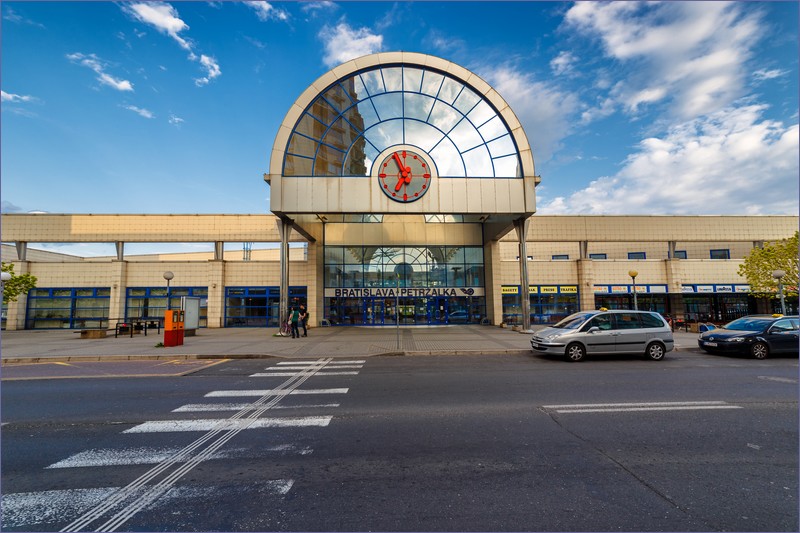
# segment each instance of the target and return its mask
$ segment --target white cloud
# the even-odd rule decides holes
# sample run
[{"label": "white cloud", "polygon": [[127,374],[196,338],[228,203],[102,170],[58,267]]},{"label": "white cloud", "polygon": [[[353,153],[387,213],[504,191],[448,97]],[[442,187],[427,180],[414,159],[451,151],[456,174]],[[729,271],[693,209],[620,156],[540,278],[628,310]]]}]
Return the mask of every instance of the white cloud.
[{"label": "white cloud", "polygon": [[383,44],[383,36],[374,34],[367,28],[353,29],[345,22],[341,22],[333,28],[326,26],[322,29],[319,35],[324,44],[325,52],[323,61],[328,67],[332,67],[355,58],[381,51]]},{"label": "white cloud", "polygon": [[181,36],[180,33],[190,28],[182,19],[174,7],[166,3],[136,3],[128,6],[123,6],[123,10],[140,22],[153,26],[160,32],[167,35],[176,41],[182,48],[188,52],[190,61],[199,62],[206,71],[206,75],[195,79],[196,86],[203,86],[221,75],[221,69],[213,57],[203,54],[196,54],[194,50],[195,44],[190,40]]},{"label": "white cloud", "polygon": [[244,3],[256,12],[256,15],[260,21],[277,20],[285,21],[289,19],[289,13],[282,9],[276,8],[271,4],[265,1],[251,1]]},{"label": "white cloud", "polygon": [[148,24],[154,27],[159,31],[171,37],[184,49],[188,51],[192,50],[191,43],[179,35],[182,31],[189,29],[189,27],[184,21],[180,19],[177,10],[167,3],[135,3],[127,6],[123,6],[123,10],[125,10],[142,23]]},{"label": "white cloud", "polygon": [[753,78],[757,81],[763,81],[773,79],[787,75],[789,72],[788,70],[774,69],[769,70],[765,69],[759,69],[753,73]]},{"label": "white cloud", "polygon": [[555,75],[561,75],[570,73],[573,69],[573,64],[578,60],[570,51],[561,51],[549,64]]},{"label": "white cloud", "polygon": [[221,71],[219,66],[214,58],[204,55],[200,55],[199,61],[206,69],[207,73],[205,77],[195,79],[196,85],[200,86],[208,84],[212,80],[221,75]]},{"label": "white cloud", "polygon": [[72,62],[91,69],[97,74],[97,80],[106,85],[120,91],[133,91],[133,84],[129,81],[113,77],[105,72],[105,63],[94,54],[85,55],[80,53],[73,53],[66,56]]},{"label": "white cloud", "polygon": [[483,66],[473,70],[486,79],[509,104],[514,111],[529,136],[528,140],[533,150],[534,159],[537,164],[550,159],[561,146],[561,140],[569,134],[573,115],[578,112],[578,98],[573,94],[562,90],[553,83],[537,81],[531,75],[507,66]]},{"label": "white cloud", "polygon": [[[635,112],[641,104],[665,100],[674,104],[674,114],[685,119],[718,111],[742,96],[746,75],[745,63],[752,57],[752,47],[762,34],[760,10],[736,3],[720,2],[578,2],[566,13],[565,26],[598,36],[601,40],[606,54],[630,67],[630,76],[619,85],[614,95],[625,108]],[[654,88],[664,93],[659,95]]]},{"label": "white cloud", "polygon": [[334,10],[338,8],[337,4],[331,1],[309,1],[302,4],[301,11],[308,13],[314,13],[325,10]]},{"label": "white cloud", "polygon": [[593,180],[589,186],[568,196],[551,199],[541,198],[539,213],[624,214],[798,214],[798,151],[800,147],[800,134],[797,124],[786,126],[779,122],[762,118],[765,105],[745,104],[730,107],[710,115],[675,125],[661,138],[652,137],[641,141],[637,151],[629,156],[618,174]]},{"label": "white cloud", "polygon": [[4,91],[0,91],[0,101],[13,103],[26,102],[32,102],[36,99],[34,97],[27,95],[20,95],[11,93],[7,93]]},{"label": "white cloud", "polygon": [[120,107],[122,107],[129,110],[134,112],[145,118],[152,119],[156,117],[151,111],[131,105],[124,105]]},{"label": "white cloud", "polygon": [[169,117],[168,122],[173,125],[179,126],[185,122],[185,120],[173,114],[172,113]]}]

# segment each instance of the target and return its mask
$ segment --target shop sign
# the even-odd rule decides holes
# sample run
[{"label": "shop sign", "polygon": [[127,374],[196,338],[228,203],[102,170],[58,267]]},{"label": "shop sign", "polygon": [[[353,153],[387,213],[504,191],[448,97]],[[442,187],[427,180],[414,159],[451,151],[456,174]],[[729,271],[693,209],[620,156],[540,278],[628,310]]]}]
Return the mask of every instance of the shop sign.
[{"label": "shop sign", "polygon": [[700,293],[713,293],[714,291],[714,287],[710,285],[697,285],[697,292]]},{"label": "shop sign", "polygon": [[630,288],[626,285],[612,285],[611,288],[611,293],[628,293]]},{"label": "shop sign", "polygon": [[502,286],[501,289],[502,294],[518,294],[519,292],[519,287],[515,286]]},{"label": "shop sign", "polygon": [[558,287],[554,286],[541,286],[540,290],[542,294],[554,294],[558,293]]},{"label": "shop sign", "polygon": [[746,293],[750,292],[750,286],[748,285],[734,285],[734,292],[737,293]]},{"label": "shop sign", "polygon": [[529,284],[529,294],[538,294],[539,290],[539,287],[537,286],[530,286]]},{"label": "shop sign", "polygon": [[403,288],[329,288],[325,289],[325,297],[348,298],[358,298],[377,297],[382,298],[409,297],[435,297],[439,296],[452,297],[485,296],[484,287],[445,287],[423,288],[416,287],[412,288],[405,287]]},{"label": "shop sign", "polygon": [[649,288],[649,292],[652,293],[658,293],[660,294],[667,293],[667,286],[665,285],[650,285]]},{"label": "shop sign", "polygon": [[682,285],[681,290],[682,293],[694,293],[696,288],[692,285]]},{"label": "shop sign", "polygon": [[565,294],[577,294],[577,286],[560,286],[559,289],[560,293]]},{"label": "shop sign", "polygon": [[733,286],[731,285],[716,285],[716,292],[721,293],[732,293],[733,291]]},{"label": "shop sign", "polygon": [[594,285],[594,293],[609,293],[609,289],[607,285]]}]

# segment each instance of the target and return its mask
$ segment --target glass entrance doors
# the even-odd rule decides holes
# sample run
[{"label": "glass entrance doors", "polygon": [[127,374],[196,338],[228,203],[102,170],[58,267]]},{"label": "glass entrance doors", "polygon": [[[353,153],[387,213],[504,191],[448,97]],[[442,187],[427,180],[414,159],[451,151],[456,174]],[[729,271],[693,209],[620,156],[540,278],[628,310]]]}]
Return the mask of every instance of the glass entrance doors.
[{"label": "glass entrance doors", "polygon": [[435,297],[433,298],[429,298],[427,302],[427,312],[429,319],[429,323],[432,325],[439,325],[447,323],[447,298],[443,297]]},{"label": "glass entrance doors", "polygon": [[407,297],[325,298],[325,317],[334,326],[392,326],[398,323],[403,326],[420,325],[478,324],[485,315],[485,301],[483,297],[457,297],[434,296],[430,297]]}]

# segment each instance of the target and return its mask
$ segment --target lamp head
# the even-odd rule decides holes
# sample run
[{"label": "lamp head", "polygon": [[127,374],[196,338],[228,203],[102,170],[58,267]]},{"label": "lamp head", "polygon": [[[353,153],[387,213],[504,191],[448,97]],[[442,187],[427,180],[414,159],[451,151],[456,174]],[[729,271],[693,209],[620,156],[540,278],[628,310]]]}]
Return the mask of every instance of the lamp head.
[{"label": "lamp head", "polygon": [[5,272],[5,271],[0,274],[0,279],[4,282],[9,280],[13,277],[12,276],[9,272]]},{"label": "lamp head", "polygon": [[638,272],[634,270],[630,270],[628,273],[629,276],[633,278],[635,278],[638,276]]},{"label": "lamp head", "polygon": [[786,272],[783,270],[774,270],[772,273],[773,278],[775,278],[779,280],[786,275]]},{"label": "lamp head", "polygon": [[170,271],[166,271],[163,275],[163,278],[168,281],[172,280],[174,278],[174,274]]}]

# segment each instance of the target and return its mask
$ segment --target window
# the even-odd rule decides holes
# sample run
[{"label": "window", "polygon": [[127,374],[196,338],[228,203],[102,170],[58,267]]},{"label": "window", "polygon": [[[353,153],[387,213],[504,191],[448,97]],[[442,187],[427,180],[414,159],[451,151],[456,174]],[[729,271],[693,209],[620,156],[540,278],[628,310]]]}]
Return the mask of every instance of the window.
[{"label": "window", "polygon": [[637,329],[641,328],[641,326],[638,313],[616,313],[616,329]]},{"label": "window", "polygon": [[26,329],[36,329],[103,328],[108,327],[108,323],[110,303],[110,288],[73,288],[69,289],[55,288],[38,288],[30,291],[27,306]]},{"label": "window", "polygon": [[584,326],[583,331],[587,331],[593,327],[598,327],[601,331],[605,331],[613,329],[612,315],[608,314],[601,314],[603,315],[598,315],[593,318]]},{"label": "window", "polygon": [[712,249],[710,252],[710,259],[730,259],[730,253],[729,249],[715,249],[717,250]]},{"label": "window", "polygon": [[567,254],[559,254],[555,255],[552,255],[551,258],[553,260],[567,260],[569,259],[569,255]]},{"label": "window", "polygon": [[640,315],[642,323],[642,327],[647,328],[655,328],[664,327],[662,320],[657,315],[650,313],[644,313]]},{"label": "window", "polygon": [[687,253],[684,249],[680,251],[676,250],[674,253],[674,258],[677,259],[687,259]]},{"label": "window", "polygon": [[[533,256],[532,255],[528,255],[527,258],[528,261],[532,261],[533,260]],[[520,258],[520,256],[518,254],[515,259],[518,261]]]},{"label": "window", "polygon": [[628,259],[631,260],[642,260],[646,259],[646,253],[644,252],[628,252]]},{"label": "window", "polygon": [[589,259],[594,260],[606,260],[607,258],[607,254],[605,253],[591,253],[593,254],[589,254]]}]

